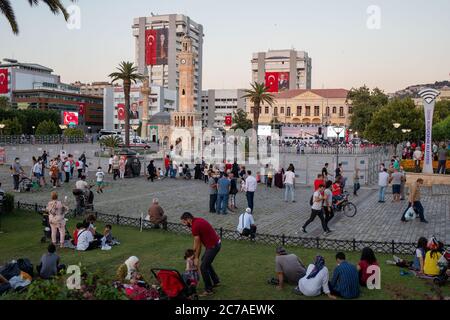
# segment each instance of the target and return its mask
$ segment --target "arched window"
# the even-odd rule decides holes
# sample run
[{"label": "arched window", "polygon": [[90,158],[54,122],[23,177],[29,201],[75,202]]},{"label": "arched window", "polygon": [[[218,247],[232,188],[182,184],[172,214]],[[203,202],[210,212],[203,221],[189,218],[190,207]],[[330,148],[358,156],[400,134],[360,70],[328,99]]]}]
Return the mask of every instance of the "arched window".
[{"label": "arched window", "polygon": [[274,107],[274,110],[273,115],[276,116],[278,115],[278,108],[276,107]]},{"label": "arched window", "polygon": [[182,96],[185,96],[186,95],[185,90],[184,88],[182,91]]},{"label": "arched window", "polygon": [[332,113],[335,114],[336,114],[337,110],[337,108],[335,107],[332,108]]},{"label": "arched window", "polygon": [[327,107],[326,110],[326,116],[330,116],[330,107]]},{"label": "arched window", "polygon": [[340,107],[339,112],[339,116],[342,117],[344,116],[344,107]]}]

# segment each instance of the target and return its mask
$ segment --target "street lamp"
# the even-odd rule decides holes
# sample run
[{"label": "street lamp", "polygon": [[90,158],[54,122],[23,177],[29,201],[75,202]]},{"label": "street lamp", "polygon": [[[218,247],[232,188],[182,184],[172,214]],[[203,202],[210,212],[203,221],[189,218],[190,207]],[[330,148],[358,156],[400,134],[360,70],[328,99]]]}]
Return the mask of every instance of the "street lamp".
[{"label": "street lamp", "polygon": [[66,130],[68,128],[67,125],[62,124],[60,125],[59,126],[62,131],[62,140],[61,138],[62,144],[62,149],[60,150],[64,150],[64,130]]},{"label": "street lamp", "polygon": [[33,126],[32,125],[33,132],[33,136],[35,133],[35,128],[37,127]]},{"label": "street lamp", "polygon": [[339,127],[333,127],[333,129],[335,132],[337,136],[336,151],[336,169],[338,168],[339,164],[339,149],[340,135],[345,129],[345,127],[337,126]]},{"label": "street lamp", "polygon": [[394,128],[396,128],[397,129],[401,127],[401,124],[396,122],[397,123],[393,123]]},{"label": "street lamp", "polygon": [[135,125],[137,124],[131,126],[135,134],[134,139],[136,139],[137,131],[139,127],[139,125]]},{"label": "street lamp", "polygon": [[3,129],[4,129],[6,125],[4,124],[0,124],[0,134],[3,135]]}]

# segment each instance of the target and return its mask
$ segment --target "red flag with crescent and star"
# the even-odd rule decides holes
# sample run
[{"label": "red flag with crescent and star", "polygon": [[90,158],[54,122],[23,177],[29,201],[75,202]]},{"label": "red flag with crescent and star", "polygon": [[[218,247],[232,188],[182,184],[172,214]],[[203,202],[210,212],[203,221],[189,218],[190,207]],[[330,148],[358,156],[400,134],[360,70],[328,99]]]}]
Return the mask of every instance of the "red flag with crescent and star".
[{"label": "red flag with crescent and star", "polygon": [[69,125],[71,124],[78,125],[78,113],[76,112],[72,112],[64,111],[63,115],[64,117],[64,125]]},{"label": "red flag with crescent and star", "polygon": [[9,90],[8,89],[8,69],[0,69],[0,94],[7,94]]},{"label": "red flag with crescent and star", "polygon": [[151,29],[149,29],[145,31],[145,49],[146,65],[156,65],[157,61],[156,62],[157,56],[157,30]]},{"label": "red flag with crescent and star", "polygon": [[85,115],[86,107],[86,103],[80,103],[79,106],[79,114],[80,116],[84,116]]},{"label": "red flag with crescent and star", "polygon": [[265,84],[268,89],[268,92],[275,93],[279,91],[278,84],[279,78],[278,80],[279,73],[275,72],[266,72],[265,79]]},{"label": "red flag with crescent and star", "polygon": [[117,106],[117,110],[118,120],[121,121],[125,120],[125,105],[123,104],[118,104]]},{"label": "red flag with crescent and star", "polygon": [[232,116],[225,116],[225,125],[227,126],[231,126],[232,124]]}]

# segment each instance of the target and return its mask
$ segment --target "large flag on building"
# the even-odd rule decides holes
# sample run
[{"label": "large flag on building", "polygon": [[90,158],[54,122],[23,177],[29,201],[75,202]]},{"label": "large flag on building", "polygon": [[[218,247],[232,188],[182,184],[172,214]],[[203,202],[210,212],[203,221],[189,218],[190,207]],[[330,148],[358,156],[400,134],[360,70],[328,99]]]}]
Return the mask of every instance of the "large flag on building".
[{"label": "large flag on building", "polygon": [[265,77],[265,84],[268,89],[268,92],[275,93],[273,92],[278,92],[278,84],[279,78],[278,80],[279,73],[277,72],[266,72]]},{"label": "large flag on building", "polygon": [[125,120],[125,105],[123,104],[118,104],[117,106],[117,110],[118,120],[121,121]]},{"label": "large flag on building", "polygon": [[150,29],[146,30],[145,35],[145,47],[146,65],[164,65],[168,64],[168,31],[167,27],[162,29]]},{"label": "large flag on building", "polygon": [[64,125],[78,125],[78,112],[71,112],[65,111],[63,112],[64,120]]},{"label": "large flag on building", "polygon": [[0,69],[0,94],[7,94],[8,92],[8,69]]},{"label": "large flag on building", "polygon": [[86,107],[86,103],[80,103],[79,106],[79,114],[80,116],[84,116],[85,115]]},{"label": "large flag on building", "polygon": [[156,54],[157,48],[157,41],[156,43],[157,37],[157,30],[152,29],[148,29],[145,33],[145,39],[146,37],[145,43],[145,47],[146,65],[156,65],[156,61],[157,53]]}]

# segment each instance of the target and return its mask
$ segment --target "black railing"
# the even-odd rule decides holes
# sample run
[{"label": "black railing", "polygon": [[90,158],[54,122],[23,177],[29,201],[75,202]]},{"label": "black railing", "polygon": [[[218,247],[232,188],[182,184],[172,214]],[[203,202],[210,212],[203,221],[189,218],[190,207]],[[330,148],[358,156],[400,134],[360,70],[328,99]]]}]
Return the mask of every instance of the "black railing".
[{"label": "black railing", "polygon": [[[391,254],[413,254],[416,247],[416,243],[405,243],[392,241],[388,242],[370,241],[365,241],[353,239],[346,240],[312,237],[298,237],[282,235],[261,234],[257,234],[254,240],[241,236],[237,231],[220,228],[215,228],[222,239],[240,241],[254,242],[269,245],[282,246],[294,246],[312,249],[317,249],[339,251],[361,251],[364,247],[369,247],[376,252]],[[98,212],[94,212],[98,221],[109,224],[139,228],[146,230],[155,228],[150,222],[139,218],[126,217],[118,215],[105,214]],[[38,212],[45,210],[45,206],[20,202],[16,202],[17,209],[33,212]],[[190,232],[184,225],[176,223],[168,222],[168,231],[180,234],[189,234]],[[70,210],[66,217],[75,217],[75,210]]]},{"label": "black railing", "polygon": [[86,143],[90,141],[90,136],[80,137],[69,137],[61,135],[48,135],[42,136],[34,135],[36,136],[30,135],[0,135],[0,144],[12,145],[27,144],[63,144]]}]

